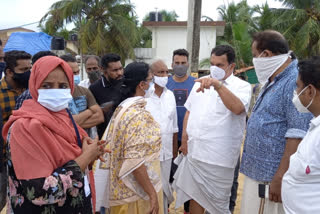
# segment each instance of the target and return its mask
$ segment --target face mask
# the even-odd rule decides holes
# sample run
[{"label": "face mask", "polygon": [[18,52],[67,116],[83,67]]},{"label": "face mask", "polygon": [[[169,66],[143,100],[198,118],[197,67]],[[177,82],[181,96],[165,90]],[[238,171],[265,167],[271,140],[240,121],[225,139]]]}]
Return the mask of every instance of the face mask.
[{"label": "face mask", "polygon": [[225,70],[216,66],[211,66],[210,69],[210,73],[211,77],[218,80],[222,80],[225,76],[226,74]]},{"label": "face mask", "polygon": [[166,76],[167,77],[162,77],[154,76],[154,83],[163,88],[165,87],[168,81],[168,77]]},{"label": "face mask", "polygon": [[54,112],[58,112],[68,107],[68,103],[70,102],[72,98],[70,89],[38,89],[39,96],[38,97],[38,101],[41,105],[50,110]]},{"label": "face mask", "polygon": [[[270,57],[254,57],[253,59],[253,63],[256,73],[257,77],[259,81],[262,85],[265,85],[271,76],[284,64],[290,55],[290,51],[289,53]],[[260,54],[261,55],[263,52]]]},{"label": "face mask", "polygon": [[154,84],[155,83],[151,82],[150,81],[148,89],[144,90],[145,92],[144,98],[145,97],[146,98],[150,97],[151,91],[153,87],[154,89]]},{"label": "face mask", "polygon": [[6,63],[4,62],[0,62],[0,80],[2,77],[3,73],[5,69]]},{"label": "face mask", "polygon": [[102,75],[100,71],[98,70],[94,71],[92,71],[87,73],[88,75],[88,77],[91,83],[95,82],[95,81],[100,79]]},{"label": "face mask", "polygon": [[77,86],[80,82],[80,75],[74,75],[74,82]]},{"label": "face mask", "polygon": [[23,73],[16,73],[14,72],[13,80],[17,83],[19,88],[28,88],[28,83],[30,76],[31,72],[29,71],[31,70],[27,71]]},{"label": "face mask", "polygon": [[175,76],[182,78],[180,77],[184,77],[187,73],[187,69],[188,71],[189,66],[185,65],[174,65],[173,68],[174,75],[177,75]]},{"label": "face mask", "polygon": [[311,105],[313,101],[314,97],[312,99],[309,104],[305,107],[301,102],[299,98],[299,97],[305,90],[309,86],[306,86],[298,95],[295,89],[292,101],[297,110],[301,113],[309,113],[309,110],[308,109]]}]

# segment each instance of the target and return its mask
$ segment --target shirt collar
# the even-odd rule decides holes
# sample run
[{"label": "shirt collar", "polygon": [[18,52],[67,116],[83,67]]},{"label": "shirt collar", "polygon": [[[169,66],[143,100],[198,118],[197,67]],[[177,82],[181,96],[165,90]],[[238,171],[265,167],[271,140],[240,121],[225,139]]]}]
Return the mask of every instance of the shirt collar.
[{"label": "shirt collar", "polygon": [[310,129],[312,129],[320,125],[320,116],[313,118],[310,122]]},{"label": "shirt collar", "polygon": [[1,88],[4,89],[10,90],[13,88],[11,87],[10,87],[5,78],[4,76],[1,81]]},{"label": "shirt collar", "polygon": [[153,96],[157,97],[157,98],[161,98],[164,94],[165,92],[166,94],[167,88],[165,87],[164,86],[163,91],[160,97],[158,97],[159,96],[155,94],[155,86],[154,85],[156,84],[151,84],[153,85],[149,87],[153,87],[150,89],[150,97]]},{"label": "shirt collar", "polygon": [[297,60],[293,60],[284,70],[275,77],[274,81],[277,81],[284,77],[288,76],[290,74],[291,70],[292,70],[297,67],[298,62]]},{"label": "shirt collar", "polygon": [[233,74],[232,74],[226,79],[222,81],[226,84],[228,84],[226,85],[232,84],[232,83],[234,79],[235,78]]}]

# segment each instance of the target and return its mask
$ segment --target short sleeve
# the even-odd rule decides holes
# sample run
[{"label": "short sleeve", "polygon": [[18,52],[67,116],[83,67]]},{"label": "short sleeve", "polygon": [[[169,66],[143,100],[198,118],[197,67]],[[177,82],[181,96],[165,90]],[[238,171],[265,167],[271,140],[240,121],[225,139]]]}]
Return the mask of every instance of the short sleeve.
[{"label": "short sleeve", "polygon": [[97,103],[94,96],[93,95],[90,90],[85,88],[86,89],[85,92],[88,105],[88,108],[92,107],[93,105],[97,105]]},{"label": "short sleeve", "polygon": [[232,92],[234,93],[236,97],[238,97],[243,104],[245,108],[246,112],[247,113],[248,113],[250,105],[251,98],[252,92],[252,90],[251,85],[241,80],[239,81],[243,82],[240,87],[238,87],[236,91]]}]

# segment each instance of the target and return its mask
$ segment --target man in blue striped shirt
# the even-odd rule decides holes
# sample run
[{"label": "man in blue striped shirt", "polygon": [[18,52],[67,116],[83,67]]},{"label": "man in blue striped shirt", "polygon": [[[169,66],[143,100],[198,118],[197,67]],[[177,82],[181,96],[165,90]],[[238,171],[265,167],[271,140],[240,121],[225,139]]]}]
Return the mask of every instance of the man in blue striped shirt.
[{"label": "man in blue striped shirt", "polygon": [[[296,151],[298,145],[308,129],[311,118],[311,114],[304,114],[297,111],[292,102],[293,94],[296,87],[296,81],[298,74],[297,61],[294,55],[289,51],[289,47],[287,41],[279,32],[269,30],[257,33],[253,37],[252,50],[253,58],[253,62],[259,82],[263,85],[260,93],[247,124],[247,132],[244,147],[240,170],[245,175],[244,188],[241,210],[242,214],[268,213],[273,214],[284,213],[281,201],[281,184],[283,175],[288,169],[290,156]],[[264,201],[260,199],[258,193],[258,188],[259,184],[267,184],[269,192]],[[258,210],[264,207],[264,212]]]}]

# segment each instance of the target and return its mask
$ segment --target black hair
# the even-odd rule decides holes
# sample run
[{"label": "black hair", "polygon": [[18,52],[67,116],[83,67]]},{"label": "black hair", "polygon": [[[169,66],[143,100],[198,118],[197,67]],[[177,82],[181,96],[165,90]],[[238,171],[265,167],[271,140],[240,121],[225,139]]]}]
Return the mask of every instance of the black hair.
[{"label": "black hair", "polygon": [[185,49],[178,49],[173,52],[172,60],[173,60],[175,55],[186,56],[188,61],[189,57],[189,54],[187,50]]},{"label": "black hair", "polygon": [[235,62],[235,52],[233,48],[231,46],[227,45],[220,45],[216,46],[216,47],[212,49],[211,54],[211,55],[215,54],[213,55],[220,56],[225,55],[227,56],[227,60],[229,64],[231,64]]},{"label": "black hair", "polygon": [[77,62],[75,57],[74,57],[71,55],[63,55],[59,57],[66,62]]},{"label": "black hair", "polygon": [[50,51],[40,51],[38,52],[32,56],[31,62],[32,60],[32,64],[33,66],[35,62],[39,59],[45,56],[56,56],[56,57],[58,56],[54,53]]},{"label": "black hair", "polygon": [[109,63],[113,62],[117,62],[121,60],[121,57],[119,55],[112,53],[108,53],[110,54],[105,54],[101,59],[100,64],[101,62],[101,67],[105,69],[108,68],[109,64]]},{"label": "black hair", "polygon": [[29,60],[31,59],[31,55],[28,53],[24,51],[20,51],[14,50],[12,51],[6,52],[4,58],[5,63],[6,61],[6,66],[5,71],[5,73],[7,69],[10,69],[13,73],[14,71],[14,69],[17,65],[17,61],[22,59],[23,60]]},{"label": "black hair", "polygon": [[305,86],[312,84],[315,88],[320,89],[320,56],[313,56],[312,58],[300,61],[298,64],[299,74],[301,80]]},{"label": "black hair", "polygon": [[[256,47],[259,52],[261,52],[265,50],[268,50],[277,55],[284,54],[288,53],[290,49],[289,50],[289,45],[287,41],[283,35],[276,31],[272,30],[265,30],[267,31],[258,32],[252,35],[252,43],[256,42]],[[294,59],[297,57],[292,53],[290,58]]]},{"label": "black hair", "polygon": [[2,46],[2,42],[0,38],[0,46]]},{"label": "black hair", "polygon": [[84,63],[85,65],[90,58],[94,58],[97,62],[100,67],[100,62],[101,60],[99,56],[93,55],[87,55],[84,61]]},{"label": "black hair", "polygon": [[147,63],[141,62],[132,62],[125,67],[124,72],[123,85],[122,85],[120,90],[121,94],[121,99],[119,103],[128,98],[134,96],[137,87],[141,81],[146,81],[147,78],[149,74],[149,66]]}]

